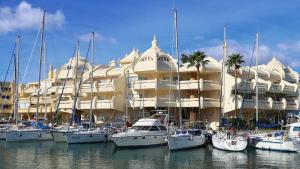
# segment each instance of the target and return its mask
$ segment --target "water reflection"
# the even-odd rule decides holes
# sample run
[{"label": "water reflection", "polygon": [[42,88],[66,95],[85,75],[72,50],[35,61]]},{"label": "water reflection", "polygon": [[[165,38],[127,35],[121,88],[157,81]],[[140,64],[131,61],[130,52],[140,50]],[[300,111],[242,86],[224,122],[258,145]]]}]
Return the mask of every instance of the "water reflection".
[{"label": "water reflection", "polygon": [[131,168],[135,169],[162,168],[178,168],[182,169],[187,168],[207,168],[211,169],[216,168],[299,168],[300,164],[300,153],[286,153],[249,149],[243,152],[230,152],[214,149],[211,145],[190,150],[182,151],[169,152],[167,146],[156,147],[136,149],[115,149],[114,145],[110,143],[98,144],[86,144],[68,145],[64,143],[44,142],[7,143],[4,141],[0,141],[0,168],[20,168],[24,169],[41,168],[45,169],[50,168],[58,169],[71,168],[108,168]]},{"label": "water reflection", "polygon": [[113,163],[113,167],[116,168],[141,168],[145,169],[160,168],[164,168],[165,165],[166,167],[165,161],[166,155],[165,155],[168,150],[166,146],[159,146],[161,147],[156,147],[128,149],[115,149],[114,153],[112,155]]}]

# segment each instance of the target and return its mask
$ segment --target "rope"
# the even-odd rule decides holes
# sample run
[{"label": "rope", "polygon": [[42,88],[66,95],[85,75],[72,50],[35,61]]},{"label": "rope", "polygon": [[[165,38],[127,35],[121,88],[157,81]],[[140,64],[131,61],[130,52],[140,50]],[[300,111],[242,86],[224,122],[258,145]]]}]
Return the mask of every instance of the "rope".
[{"label": "rope", "polygon": [[41,31],[42,26],[41,26],[37,34],[33,47],[30,54],[29,59],[26,66],[23,76],[21,80],[21,85],[24,81],[24,79],[27,74],[28,69],[34,52],[35,51],[37,42]]}]

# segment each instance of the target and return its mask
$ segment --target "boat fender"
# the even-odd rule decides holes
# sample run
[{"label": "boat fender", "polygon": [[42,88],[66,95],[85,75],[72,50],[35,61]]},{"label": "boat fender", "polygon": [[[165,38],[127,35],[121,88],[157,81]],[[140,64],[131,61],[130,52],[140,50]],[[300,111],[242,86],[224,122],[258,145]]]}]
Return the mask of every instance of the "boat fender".
[{"label": "boat fender", "polygon": [[38,136],[38,137],[42,137],[40,136],[42,135],[39,131]]},{"label": "boat fender", "polygon": [[20,133],[19,131],[18,136],[21,137],[22,135],[21,131]]},{"label": "boat fender", "polygon": [[90,133],[89,137],[93,137],[92,133],[91,135]]},{"label": "boat fender", "polygon": [[193,141],[193,136],[191,134],[190,140]]},{"label": "boat fender", "polygon": [[108,134],[105,134],[104,137],[107,138],[108,138]]},{"label": "boat fender", "polygon": [[287,135],[286,137],[285,135],[283,138],[284,141],[287,141],[288,139]]},{"label": "boat fender", "polygon": [[146,135],[144,135],[143,138],[144,140],[146,137]]}]

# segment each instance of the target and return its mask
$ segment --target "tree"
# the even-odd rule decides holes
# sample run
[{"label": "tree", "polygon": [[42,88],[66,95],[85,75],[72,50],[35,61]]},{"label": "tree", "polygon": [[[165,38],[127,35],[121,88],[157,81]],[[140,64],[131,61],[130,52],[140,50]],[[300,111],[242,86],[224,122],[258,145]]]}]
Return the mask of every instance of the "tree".
[{"label": "tree", "polygon": [[234,68],[235,84],[235,117],[237,114],[237,71],[241,66],[241,64],[245,62],[242,55],[238,53],[235,53],[231,54],[226,62],[226,66],[228,66],[228,68]]},{"label": "tree", "polygon": [[187,67],[196,67],[197,71],[197,75],[198,89],[198,109],[199,119],[200,121],[201,109],[200,104],[201,106],[200,99],[200,83],[199,79],[200,73],[200,67],[204,67],[205,65],[209,63],[209,60],[205,59],[207,56],[204,52],[198,51],[196,51],[189,55],[183,54],[181,59],[184,64],[187,63],[188,63]]}]

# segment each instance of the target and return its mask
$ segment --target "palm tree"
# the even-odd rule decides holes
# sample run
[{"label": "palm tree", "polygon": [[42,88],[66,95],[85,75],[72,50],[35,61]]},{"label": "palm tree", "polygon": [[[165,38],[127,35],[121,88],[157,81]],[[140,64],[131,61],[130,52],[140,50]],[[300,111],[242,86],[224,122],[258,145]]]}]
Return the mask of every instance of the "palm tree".
[{"label": "palm tree", "polygon": [[196,51],[189,55],[183,54],[181,59],[183,63],[188,63],[188,68],[191,67],[196,67],[197,71],[197,75],[198,89],[198,106],[199,122],[200,120],[201,109],[200,104],[200,83],[199,79],[200,71],[200,67],[204,67],[207,63],[208,65],[209,60],[205,59],[207,56],[204,52],[198,51]]},{"label": "palm tree", "polygon": [[238,53],[235,53],[231,54],[226,62],[226,66],[228,66],[228,68],[232,68],[232,67],[234,68],[235,84],[235,117],[237,114],[237,71],[241,66],[241,64],[245,62],[242,55]]}]

